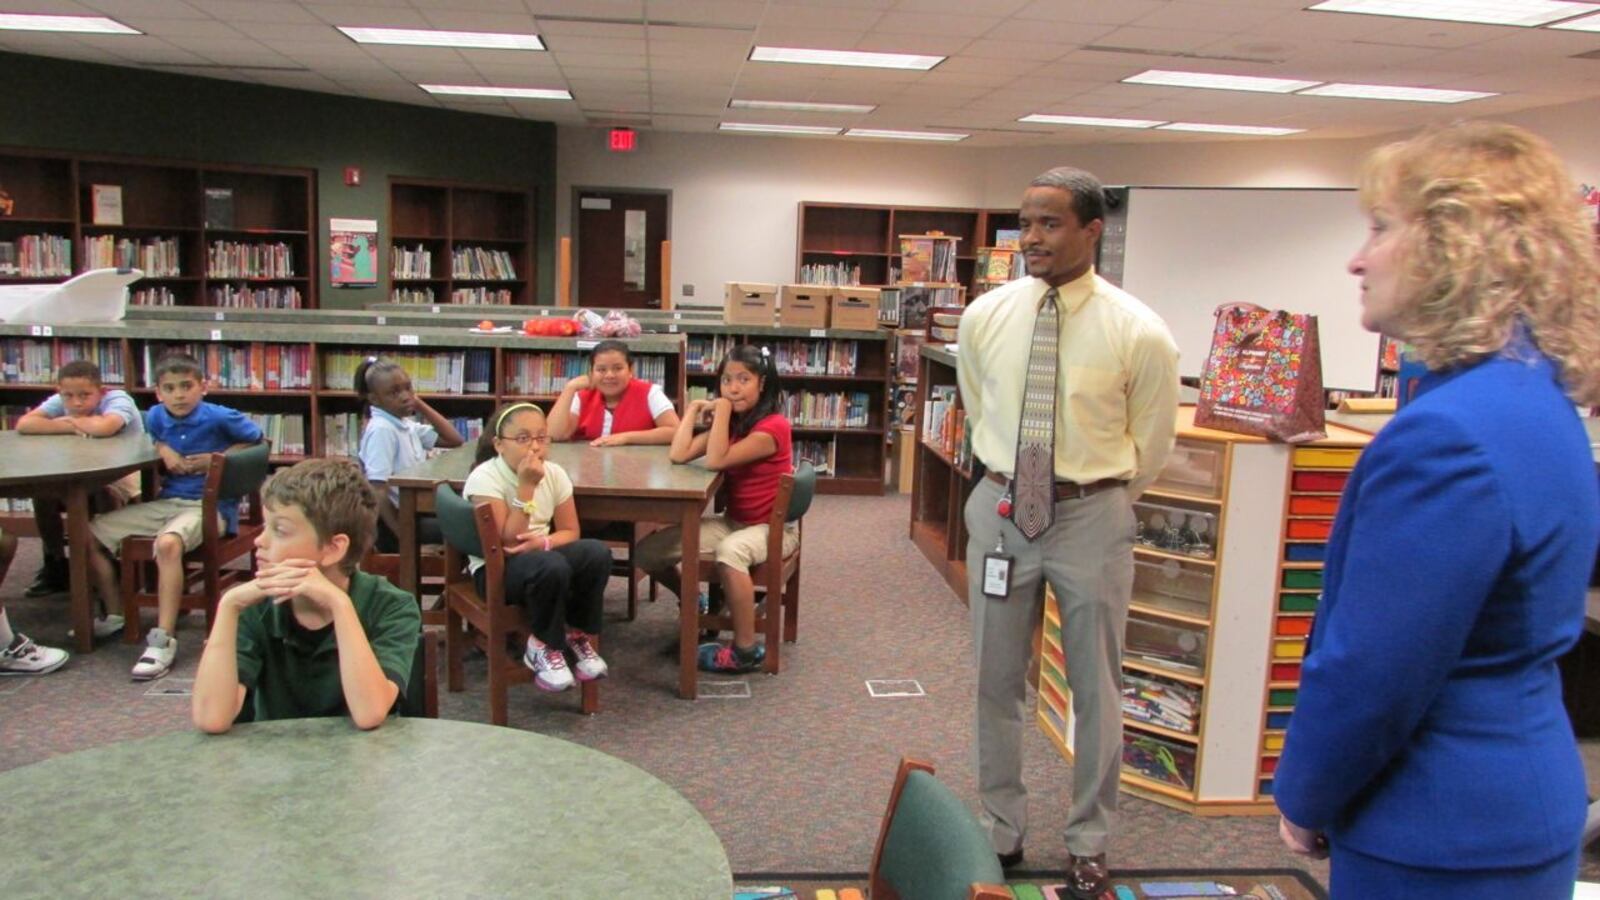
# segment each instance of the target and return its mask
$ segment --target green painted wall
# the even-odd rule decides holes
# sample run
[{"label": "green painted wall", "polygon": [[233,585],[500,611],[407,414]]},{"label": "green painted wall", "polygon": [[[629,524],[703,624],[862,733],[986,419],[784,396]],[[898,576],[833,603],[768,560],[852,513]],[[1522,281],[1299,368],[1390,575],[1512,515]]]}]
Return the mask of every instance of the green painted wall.
[{"label": "green painted wall", "polygon": [[[552,124],[56,59],[0,52],[0,75],[7,97],[0,105],[0,145],[211,162],[303,167],[317,170],[318,248],[327,248],[329,217],[378,219],[380,231],[380,274],[389,272],[388,180],[389,176],[437,178],[534,188],[538,303],[554,302],[556,130]],[[383,288],[332,289],[324,250],[318,254],[319,299],[324,308],[355,308],[389,299]],[[362,168],[362,186],[345,187],[342,174],[348,165]]]}]

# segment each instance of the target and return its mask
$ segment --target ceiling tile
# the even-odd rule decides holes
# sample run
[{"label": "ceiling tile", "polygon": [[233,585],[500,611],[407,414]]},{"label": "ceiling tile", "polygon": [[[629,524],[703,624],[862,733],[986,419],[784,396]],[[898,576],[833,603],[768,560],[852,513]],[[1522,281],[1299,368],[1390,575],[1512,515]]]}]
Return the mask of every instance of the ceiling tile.
[{"label": "ceiling tile", "polygon": [[1167,0],[1123,0],[1113,3],[1102,0],[1036,0],[1014,13],[1018,18],[1108,24],[1129,24],[1167,7]]},{"label": "ceiling tile", "polygon": [[643,39],[646,35],[646,26],[640,22],[623,23],[619,22],[579,21],[569,21],[551,18],[537,19],[537,31],[542,35],[550,37],[575,37],[627,39]]},{"label": "ceiling tile", "polygon": [[1038,43],[1055,43],[1073,45],[1081,45],[1097,41],[1119,28],[1114,25],[1100,25],[1078,22],[1058,22],[1012,18],[999,23],[984,36],[989,41],[1020,41]]},{"label": "ceiling tile", "polygon": [[709,24],[754,27],[760,20],[765,4],[762,0],[648,0],[646,11],[649,21],[682,24]]},{"label": "ceiling tile", "polygon": [[774,6],[768,10],[761,20],[763,26],[776,28],[829,29],[870,29],[882,16],[884,11],[877,9],[858,9],[824,6]]},{"label": "ceiling tile", "polygon": [[963,50],[963,55],[976,58],[1022,59],[1044,62],[1057,60],[1073,49],[1069,46],[1050,43],[1035,43],[1018,41],[977,40]]},{"label": "ceiling tile", "polygon": [[642,39],[605,38],[573,36],[551,37],[546,42],[550,52],[561,58],[574,54],[594,53],[601,54],[629,54],[642,56],[646,51],[646,41]]},{"label": "ceiling tile", "polygon": [[450,9],[446,10],[423,10],[422,15],[428,27],[442,30],[510,33],[517,34],[538,33],[538,29],[532,16],[526,13],[480,11]]},{"label": "ceiling tile", "polygon": [[[244,38],[245,34],[226,23],[212,18],[157,18],[140,16],[118,19],[126,24],[150,35],[157,35],[162,38],[177,37],[201,37]],[[325,26],[315,25],[302,27],[325,28]]]},{"label": "ceiling tile", "polygon": [[[143,17],[167,19],[206,18],[208,14],[181,0],[87,0],[82,6],[114,18],[127,24],[133,24],[125,17]],[[36,8],[38,4],[28,3],[26,12],[46,12],[47,10]],[[22,8],[16,4],[8,4],[8,9],[17,11]]]},{"label": "ceiling tile", "polygon": [[984,34],[996,24],[996,19],[990,16],[891,12],[883,15],[872,29],[874,34],[894,34],[933,35],[976,38]]},{"label": "ceiling tile", "polygon": [[613,20],[625,19],[642,21],[644,17],[644,0],[525,0],[525,7],[537,17],[544,16],[567,16]]},{"label": "ceiling tile", "polygon": [[[1225,33],[1214,31],[1202,31],[1129,26],[1117,29],[1093,40],[1096,45],[1145,50],[1191,52],[1225,37]],[[1205,65],[1206,61],[1194,60],[1195,65]]]},{"label": "ceiling tile", "polygon": [[[333,5],[316,5],[308,4],[303,7],[313,16],[313,21],[320,20],[332,25],[372,27],[423,28],[433,27],[421,12],[413,9],[371,6],[358,6],[349,4]],[[190,0],[190,2],[234,2],[234,0]]]},{"label": "ceiling tile", "polygon": [[251,2],[253,0],[186,0],[191,6],[218,19],[235,25],[242,31],[247,31],[241,23],[267,22],[315,24],[320,20],[300,4]]}]

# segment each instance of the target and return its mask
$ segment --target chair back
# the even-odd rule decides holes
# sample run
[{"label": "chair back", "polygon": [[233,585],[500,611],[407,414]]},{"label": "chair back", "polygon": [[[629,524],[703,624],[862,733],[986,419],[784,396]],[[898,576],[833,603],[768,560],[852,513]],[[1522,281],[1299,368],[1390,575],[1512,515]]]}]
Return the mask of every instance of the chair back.
[{"label": "chair back", "polygon": [[406,689],[398,699],[398,711],[404,718],[438,718],[438,632],[424,629],[419,634]]},{"label": "chair back", "polygon": [[790,497],[785,522],[799,521],[807,512],[815,495],[817,474],[811,462],[802,460],[793,473],[794,487]]},{"label": "chair back", "polygon": [[467,555],[483,558],[484,554],[480,540],[472,503],[461,496],[447,483],[441,483],[435,487],[435,512],[445,540],[448,545]]},{"label": "chair back", "polygon": [[880,894],[918,900],[967,900],[974,885],[1003,885],[1006,879],[990,841],[965,804],[935,777],[931,765],[910,760],[902,760],[870,875],[873,900],[880,900]]},{"label": "chair back", "polygon": [[225,456],[218,488],[218,497],[223,500],[241,499],[258,491],[269,473],[270,444],[262,442],[246,447],[230,451]]}]

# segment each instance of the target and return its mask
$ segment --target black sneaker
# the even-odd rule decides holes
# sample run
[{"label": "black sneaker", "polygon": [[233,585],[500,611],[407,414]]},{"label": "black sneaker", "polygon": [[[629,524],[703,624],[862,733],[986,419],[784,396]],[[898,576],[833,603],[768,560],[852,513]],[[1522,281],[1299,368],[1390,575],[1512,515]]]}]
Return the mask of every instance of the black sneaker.
[{"label": "black sneaker", "polygon": [[31,598],[42,597],[67,591],[70,585],[68,564],[65,559],[46,556],[43,560],[34,580],[24,591],[24,596]]}]

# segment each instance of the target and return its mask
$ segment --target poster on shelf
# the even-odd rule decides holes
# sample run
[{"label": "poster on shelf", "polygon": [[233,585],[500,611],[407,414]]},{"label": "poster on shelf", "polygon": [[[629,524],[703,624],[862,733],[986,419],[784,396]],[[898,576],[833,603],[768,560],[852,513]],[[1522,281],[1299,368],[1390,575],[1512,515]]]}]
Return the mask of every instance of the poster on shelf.
[{"label": "poster on shelf", "polygon": [[377,257],[378,229],[376,220],[358,219],[330,218],[330,280],[334,287],[354,287],[373,286],[377,284]]}]

